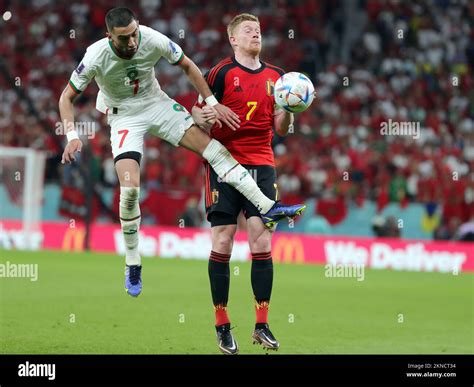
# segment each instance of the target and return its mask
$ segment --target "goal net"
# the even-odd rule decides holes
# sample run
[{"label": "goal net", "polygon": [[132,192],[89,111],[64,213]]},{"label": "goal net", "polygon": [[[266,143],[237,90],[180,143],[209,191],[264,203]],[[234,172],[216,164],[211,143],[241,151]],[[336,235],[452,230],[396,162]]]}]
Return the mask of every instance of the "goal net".
[{"label": "goal net", "polygon": [[[0,146],[0,234],[4,234],[0,239],[0,248],[19,248],[30,249],[38,244],[37,238],[40,233],[44,178],[45,161],[46,157],[44,152],[31,149]],[[9,240],[9,234],[4,228],[6,222],[20,224],[19,228],[15,226],[15,242],[13,247]]]}]

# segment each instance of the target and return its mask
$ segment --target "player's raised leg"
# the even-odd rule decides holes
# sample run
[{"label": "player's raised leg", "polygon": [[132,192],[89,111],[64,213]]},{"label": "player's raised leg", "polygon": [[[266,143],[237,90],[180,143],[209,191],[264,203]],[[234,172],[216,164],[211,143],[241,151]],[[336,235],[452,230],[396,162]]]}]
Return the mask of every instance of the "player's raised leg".
[{"label": "player's raised leg", "polygon": [[247,225],[249,244],[252,256],[251,277],[251,281],[255,302],[256,320],[255,329],[252,335],[253,342],[260,344],[265,348],[275,350],[279,349],[279,343],[275,338],[269,328],[268,321],[268,314],[273,282],[273,267],[271,251],[271,244],[272,232],[264,226],[260,218],[252,215],[247,221]]},{"label": "player's raised leg", "polygon": [[201,155],[206,159],[220,178],[227,183],[231,185],[246,197],[258,210],[262,215],[262,219],[266,227],[272,228],[277,222],[286,217],[293,217],[302,213],[306,206],[304,205],[297,205],[289,206],[273,201],[264,195],[252,177],[244,167],[237,162],[223,145],[219,141],[212,139],[196,125],[192,125],[189,129],[187,129],[179,144],[188,149]]},{"label": "player's raised leg", "polygon": [[[221,352],[229,355],[238,353],[238,345],[231,332],[230,324],[230,320],[227,313],[227,305],[229,296],[230,280],[230,276],[229,261],[231,256],[234,236],[237,228],[236,224],[217,225],[211,228],[212,242],[212,250],[210,254],[208,269],[213,303],[214,307],[216,322],[215,324],[218,346]],[[217,218],[225,220],[225,214],[219,213],[213,213],[215,222]]]},{"label": "player's raised leg", "polygon": [[138,162],[140,155],[138,152],[127,152],[136,158],[123,158],[116,161],[115,166],[120,183],[120,194],[119,213],[122,231],[124,239],[126,254],[125,287],[128,294],[136,298],[140,294],[142,289],[141,272],[141,258],[138,251],[139,235],[139,231],[141,216],[139,204],[140,190],[140,170]]}]

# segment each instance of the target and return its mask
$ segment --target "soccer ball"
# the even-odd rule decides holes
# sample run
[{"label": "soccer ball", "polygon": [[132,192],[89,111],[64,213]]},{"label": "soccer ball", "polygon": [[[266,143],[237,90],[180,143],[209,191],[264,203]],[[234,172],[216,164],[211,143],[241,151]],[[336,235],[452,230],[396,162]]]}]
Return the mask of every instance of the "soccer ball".
[{"label": "soccer ball", "polygon": [[276,104],[287,111],[293,113],[297,113],[302,112],[310,106],[314,98],[314,87],[310,79],[302,73],[296,72],[289,72],[280,77],[275,84],[274,95]]}]

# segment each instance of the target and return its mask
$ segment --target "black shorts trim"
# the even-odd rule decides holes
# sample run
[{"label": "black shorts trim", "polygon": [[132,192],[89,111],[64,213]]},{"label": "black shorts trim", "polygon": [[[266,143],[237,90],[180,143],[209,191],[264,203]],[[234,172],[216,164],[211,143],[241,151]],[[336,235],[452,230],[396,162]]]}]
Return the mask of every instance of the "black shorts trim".
[{"label": "black shorts trim", "polygon": [[211,213],[210,213],[208,217],[208,219],[211,223],[211,227],[219,226],[232,225],[236,225],[237,223],[237,217],[234,215],[230,214],[220,211],[215,211]]},{"label": "black shorts trim", "polygon": [[140,165],[142,155],[141,154],[141,153],[134,151],[128,151],[130,152],[126,152],[119,155],[114,158],[114,164],[118,161],[122,159],[132,159],[136,161]]}]

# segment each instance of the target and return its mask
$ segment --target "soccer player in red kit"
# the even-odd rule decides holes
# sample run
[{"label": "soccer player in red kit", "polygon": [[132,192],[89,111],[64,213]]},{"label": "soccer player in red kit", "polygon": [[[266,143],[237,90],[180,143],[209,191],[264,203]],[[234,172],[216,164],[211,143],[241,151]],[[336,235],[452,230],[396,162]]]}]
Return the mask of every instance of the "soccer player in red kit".
[{"label": "soccer player in red kit", "polygon": [[[293,122],[293,115],[275,106],[273,94],[274,84],[285,71],[275,66],[260,61],[259,56],[261,49],[261,34],[258,18],[249,14],[240,14],[233,18],[228,27],[229,40],[235,55],[221,61],[204,76],[217,100],[237,113],[241,121],[240,128],[235,131],[227,126],[219,123],[212,125],[215,121],[215,116],[209,107],[198,103],[193,109],[193,117],[198,125],[211,131],[211,136],[224,144],[233,157],[243,165],[253,176],[263,193],[269,197],[278,200],[273,151],[271,145],[274,127],[279,135],[285,136]],[[279,344],[268,327],[268,312],[273,280],[273,268],[271,252],[272,231],[265,227],[257,210],[247,199],[217,176],[211,167],[207,163],[205,197],[207,218],[211,222],[212,246],[208,268],[216,320],[216,330],[219,349],[225,354],[238,354],[238,346],[230,330],[230,322],[227,310],[230,280],[229,263],[232,251],[234,235],[237,229],[237,218],[241,210],[246,217],[249,243],[252,256],[251,281],[255,299],[256,319],[255,329],[252,335],[253,341],[268,349],[278,350]],[[236,174],[229,174],[225,179],[240,179]],[[305,205],[300,205],[297,215],[305,209]]]}]

